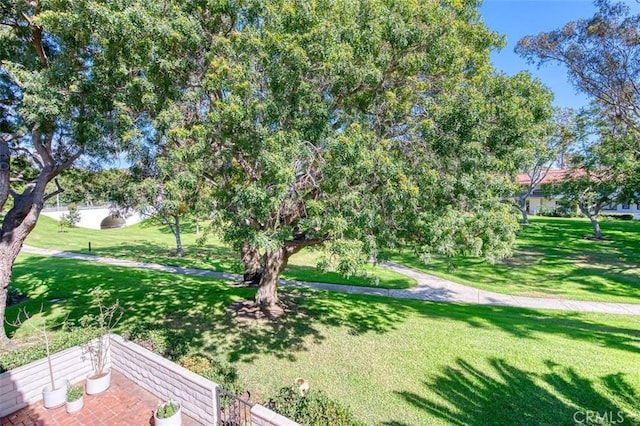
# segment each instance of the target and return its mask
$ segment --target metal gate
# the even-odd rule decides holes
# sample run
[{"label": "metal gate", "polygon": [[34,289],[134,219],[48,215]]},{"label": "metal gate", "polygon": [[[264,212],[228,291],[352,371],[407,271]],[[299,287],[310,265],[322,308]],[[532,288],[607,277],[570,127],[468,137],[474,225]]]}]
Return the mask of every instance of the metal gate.
[{"label": "metal gate", "polygon": [[218,426],[251,426],[251,409],[253,404],[247,400],[240,398],[218,386],[217,389],[218,415]]}]

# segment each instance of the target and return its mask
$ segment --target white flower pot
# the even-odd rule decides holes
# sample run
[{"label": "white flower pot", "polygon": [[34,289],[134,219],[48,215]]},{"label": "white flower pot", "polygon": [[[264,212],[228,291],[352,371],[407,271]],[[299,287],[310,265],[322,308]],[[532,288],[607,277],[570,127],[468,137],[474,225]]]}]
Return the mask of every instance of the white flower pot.
[{"label": "white flower pot", "polygon": [[66,409],[67,413],[72,414],[77,412],[81,410],[83,406],[83,396],[80,397],[80,398],[74,401],[67,401],[66,404]]},{"label": "white flower pot", "polygon": [[52,390],[51,386],[47,386],[42,390],[43,398],[43,404],[45,408],[56,408],[61,406],[65,404],[66,398],[66,394],[69,383],[68,380],[61,380],[54,383],[56,388]]},{"label": "white flower pot", "polygon": [[154,411],[154,426],[181,426],[182,424],[181,409],[181,405],[175,401],[172,401],[177,405],[177,409],[175,413],[171,417],[160,419],[157,416],[157,410]]},{"label": "white flower pot", "polygon": [[95,377],[95,372],[87,376],[85,390],[88,395],[92,395],[101,393],[105,391],[109,388],[111,379],[111,371],[109,368],[103,375]]}]

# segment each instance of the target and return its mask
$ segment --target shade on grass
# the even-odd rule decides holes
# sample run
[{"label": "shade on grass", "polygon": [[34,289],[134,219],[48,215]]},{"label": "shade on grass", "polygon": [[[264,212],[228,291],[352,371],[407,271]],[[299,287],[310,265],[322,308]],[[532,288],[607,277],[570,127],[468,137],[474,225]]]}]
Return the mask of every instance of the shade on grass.
[{"label": "shade on grass", "polygon": [[[144,222],[123,229],[96,230],[81,228],[70,228],[61,232],[57,221],[42,215],[36,227],[28,237],[26,244],[44,248],[88,254],[90,242],[93,255],[120,258],[166,265],[188,267],[238,273],[242,271],[239,255],[214,237],[209,238],[205,244],[198,244],[194,229],[187,224],[183,226],[182,241],[185,253],[184,257],[175,257],[175,241],[173,235],[167,229]],[[297,280],[322,282],[360,286],[378,286],[382,288],[409,288],[416,284],[415,280],[385,268],[369,265],[364,268],[364,275],[347,277],[334,272],[321,272],[315,269],[320,253],[307,249],[293,256],[283,277]]]},{"label": "shade on grass", "polygon": [[640,303],[640,221],[605,220],[601,225],[606,241],[596,241],[583,238],[592,233],[590,222],[585,219],[575,219],[532,217],[530,225],[523,227],[517,239],[517,245],[514,256],[492,265],[477,258],[435,259],[426,265],[407,251],[391,254],[392,260],[456,282],[491,291],[515,295],[629,303]]},{"label": "shade on grass", "polygon": [[[52,319],[67,316],[72,320],[84,314],[89,301],[88,291],[96,285],[111,291],[111,297],[119,299],[125,311],[120,330],[152,321],[180,334],[189,345],[183,350],[197,350],[233,361],[255,397],[266,397],[299,376],[308,380],[312,388],[320,389],[351,407],[359,418],[371,424],[404,425],[455,424],[464,425],[548,424],[553,425],[575,425],[574,416],[586,411],[620,411],[629,424],[640,424],[637,407],[640,396],[640,323],[637,317],[433,303],[298,289],[283,289],[283,298],[290,310],[286,316],[274,322],[239,320],[227,308],[234,302],[254,295],[251,289],[232,287],[219,280],[114,267],[73,260],[21,255],[14,269],[15,285],[32,298],[26,305],[37,310],[44,301],[45,314]],[[47,303],[52,298],[63,298],[63,303]],[[10,307],[7,315],[14,315],[19,307]]]}]

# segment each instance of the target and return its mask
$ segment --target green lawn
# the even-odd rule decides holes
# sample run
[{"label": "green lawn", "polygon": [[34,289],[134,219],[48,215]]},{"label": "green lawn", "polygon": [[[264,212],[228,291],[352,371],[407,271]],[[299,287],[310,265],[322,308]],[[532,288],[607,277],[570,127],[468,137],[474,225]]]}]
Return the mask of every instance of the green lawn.
[{"label": "green lawn", "polygon": [[391,260],[467,285],[501,293],[525,296],[548,297],[630,303],[640,303],[640,221],[605,220],[600,224],[607,240],[595,241],[582,238],[592,232],[589,220],[533,217],[530,225],[523,227],[517,239],[517,245],[514,256],[492,265],[476,258],[435,259],[426,265],[418,260],[413,254],[406,252],[392,254]]},{"label": "green lawn", "polygon": [[[144,270],[122,268],[74,260],[21,255],[14,267],[14,284],[32,298],[25,305],[34,313],[42,304],[49,319],[69,317],[71,321],[83,315],[89,302],[88,291],[100,285],[121,301],[125,313],[120,330],[152,321],[174,331],[188,344],[180,350],[199,350],[233,362],[255,398],[264,397],[304,376],[311,385],[350,406],[358,417],[370,424],[397,425],[455,424],[460,425],[574,425],[584,411],[621,413],[627,424],[640,424],[638,405],[640,398],[640,324],[638,317],[555,312],[512,308],[433,303],[297,289],[281,290],[290,312],[275,322],[236,319],[227,309],[232,302],[252,297],[254,290],[230,286],[219,280],[167,274]],[[18,307],[8,308],[8,319],[15,317]],[[56,297],[63,300],[56,303],[46,302]]]},{"label": "green lawn", "polygon": [[[144,222],[123,229],[103,230],[94,230],[83,228],[70,228],[61,233],[57,221],[45,216],[41,216],[35,229],[29,236],[25,244],[45,248],[88,254],[88,247],[90,242],[93,255],[128,259],[174,266],[183,266],[229,272],[241,273],[242,269],[238,253],[234,252],[215,238],[210,238],[205,245],[196,244],[197,237],[191,228],[185,225],[182,237],[185,255],[181,258],[175,256],[175,239],[168,230]],[[334,272],[320,272],[315,268],[319,255],[318,251],[304,250],[292,257],[283,276],[290,279],[362,286],[378,286],[382,288],[408,288],[416,285],[415,280],[382,267],[369,265],[364,268],[365,276],[346,277]]]}]

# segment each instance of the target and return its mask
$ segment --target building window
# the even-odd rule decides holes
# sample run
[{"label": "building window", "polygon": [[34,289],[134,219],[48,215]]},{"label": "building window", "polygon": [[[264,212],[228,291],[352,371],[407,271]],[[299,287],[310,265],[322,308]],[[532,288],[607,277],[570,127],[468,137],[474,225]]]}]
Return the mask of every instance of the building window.
[{"label": "building window", "polygon": [[630,208],[630,203],[623,203],[622,206],[622,210],[629,210]]}]

